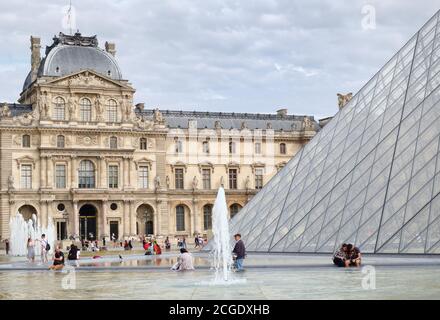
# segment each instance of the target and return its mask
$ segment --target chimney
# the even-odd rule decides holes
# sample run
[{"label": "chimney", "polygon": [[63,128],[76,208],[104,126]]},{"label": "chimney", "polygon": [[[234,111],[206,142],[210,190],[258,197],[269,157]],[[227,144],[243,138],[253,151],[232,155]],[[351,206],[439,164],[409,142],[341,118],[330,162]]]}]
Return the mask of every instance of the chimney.
[{"label": "chimney", "polygon": [[107,52],[113,56],[115,56],[116,52],[115,45],[115,43],[107,42],[105,44],[105,48],[106,52]]},{"label": "chimney", "polygon": [[287,116],[288,110],[289,109],[284,109],[286,108],[277,110],[277,115],[281,117],[283,117]]},{"label": "chimney", "polygon": [[40,54],[40,50],[41,46],[40,41],[41,41],[39,37],[34,37],[32,35],[30,39],[31,43],[31,48],[30,46],[31,52],[31,80],[34,81],[36,80],[41,58]]}]

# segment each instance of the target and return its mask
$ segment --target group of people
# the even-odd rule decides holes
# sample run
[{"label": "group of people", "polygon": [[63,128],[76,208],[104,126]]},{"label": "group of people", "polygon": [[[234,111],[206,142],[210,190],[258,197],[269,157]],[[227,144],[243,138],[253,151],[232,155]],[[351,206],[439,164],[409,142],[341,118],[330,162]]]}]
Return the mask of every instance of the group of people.
[{"label": "group of people", "polygon": [[361,265],[361,261],[362,259],[360,249],[352,244],[349,244],[343,243],[339,249],[334,253],[333,258],[333,263],[339,267],[347,267],[354,266],[358,267]]},{"label": "group of people", "polygon": [[158,255],[162,254],[162,251],[160,246],[155,239],[144,239],[143,242],[143,247],[145,251],[145,255],[154,255],[154,254]]},{"label": "group of people", "polygon": [[202,236],[200,235],[196,235],[195,240],[194,238],[195,242],[195,248],[203,248],[205,240],[204,242],[204,240]]}]

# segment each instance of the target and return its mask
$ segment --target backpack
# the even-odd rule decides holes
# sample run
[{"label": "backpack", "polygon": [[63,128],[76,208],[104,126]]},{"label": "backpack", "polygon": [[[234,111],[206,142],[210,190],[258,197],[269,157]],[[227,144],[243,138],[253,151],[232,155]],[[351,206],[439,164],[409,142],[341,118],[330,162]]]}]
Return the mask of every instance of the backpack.
[{"label": "backpack", "polygon": [[47,241],[45,249],[46,251],[50,251],[51,247]]}]

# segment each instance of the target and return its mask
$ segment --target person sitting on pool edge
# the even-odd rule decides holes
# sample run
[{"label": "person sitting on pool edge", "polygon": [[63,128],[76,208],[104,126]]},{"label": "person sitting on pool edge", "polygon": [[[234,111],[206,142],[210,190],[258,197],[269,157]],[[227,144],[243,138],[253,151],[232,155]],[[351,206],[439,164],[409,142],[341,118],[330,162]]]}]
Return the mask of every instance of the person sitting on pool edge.
[{"label": "person sitting on pool edge", "polygon": [[359,248],[351,244],[348,244],[347,247],[347,251],[349,258],[349,266],[354,266],[359,267],[361,264],[361,253]]},{"label": "person sitting on pool edge", "polygon": [[349,258],[348,260],[347,257],[347,246],[349,246],[345,243],[343,243],[341,247],[334,253],[333,258],[333,263],[339,267],[348,267],[350,262]]},{"label": "person sitting on pool edge", "polygon": [[58,245],[55,250],[54,256],[53,259],[53,265],[49,267],[49,269],[54,270],[61,270],[64,266],[64,255],[62,251],[60,249]]}]

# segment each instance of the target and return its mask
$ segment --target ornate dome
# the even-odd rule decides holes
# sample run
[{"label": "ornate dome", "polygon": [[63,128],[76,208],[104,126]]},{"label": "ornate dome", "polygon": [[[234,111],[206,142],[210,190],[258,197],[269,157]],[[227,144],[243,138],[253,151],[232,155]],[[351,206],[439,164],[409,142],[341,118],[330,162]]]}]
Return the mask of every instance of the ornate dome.
[{"label": "ornate dome", "polygon": [[[120,69],[113,55],[98,47],[98,42],[96,36],[90,37],[83,37],[79,32],[72,36],[60,33],[58,37],[54,37],[54,43],[50,46],[46,48],[46,57],[41,60],[38,72],[38,77],[49,76],[62,77],[82,70],[89,69],[115,80],[122,80],[122,75]],[[27,89],[31,83],[30,72],[24,83],[23,90]]]}]

